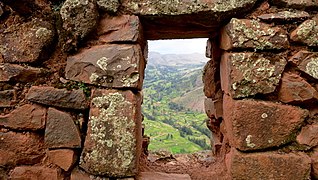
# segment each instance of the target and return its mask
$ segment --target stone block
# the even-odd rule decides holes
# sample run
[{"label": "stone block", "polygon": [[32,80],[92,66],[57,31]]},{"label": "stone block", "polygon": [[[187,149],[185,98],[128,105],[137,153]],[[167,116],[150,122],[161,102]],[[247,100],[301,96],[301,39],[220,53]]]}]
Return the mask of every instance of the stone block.
[{"label": "stone block", "polygon": [[53,108],[49,108],[47,114],[47,120],[45,132],[45,143],[48,148],[81,148],[81,140],[79,131],[75,124],[71,115],[65,112],[57,110]]},{"label": "stone block", "polygon": [[275,13],[263,14],[257,17],[263,21],[268,22],[276,22],[280,23],[293,22],[302,21],[307,19],[310,17],[309,13],[308,13],[304,11],[294,11],[296,12],[288,11],[282,11]]},{"label": "stone block", "polygon": [[287,32],[280,28],[276,27],[272,27],[267,24],[254,20],[232,18],[230,22],[223,28],[221,32],[220,47],[225,50],[238,49],[257,49],[261,50],[278,49],[285,49],[289,48],[289,43],[288,39]]},{"label": "stone block", "polygon": [[282,78],[280,87],[278,90],[278,98],[281,102],[288,103],[302,103],[313,102],[318,100],[318,93],[315,89],[314,87],[313,87],[301,77],[299,75],[295,74],[288,73],[284,73]]},{"label": "stone block", "polygon": [[40,135],[33,133],[28,133],[30,132],[25,133],[5,132],[0,132],[0,166],[14,166],[18,164],[31,164],[29,165],[35,164],[40,162],[44,156],[45,152],[44,153],[43,139]]},{"label": "stone block", "polygon": [[318,3],[317,1],[309,0],[300,0],[302,1],[296,0],[272,0],[272,3],[277,6],[282,7],[292,8],[299,9],[316,9],[318,7]]},{"label": "stone block", "polygon": [[69,149],[53,149],[55,150],[51,150],[48,152],[48,156],[51,162],[55,164],[61,168],[65,171],[69,171],[72,166],[73,166],[76,161],[76,155],[74,151],[75,150]]},{"label": "stone block", "polygon": [[252,180],[260,180],[258,179],[267,180],[282,180],[293,179],[297,180],[306,179],[310,179],[311,161],[309,157],[304,153],[285,153],[271,152],[249,153],[242,153],[238,151],[233,148],[230,153],[226,157],[226,163],[228,170],[231,175],[231,179],[236,180],[241,180],[245,179]]},{"label": "stone block", "polygon": [[0,107],[11,107],[15,105],[16,104],[17,96],[16,90],[12,89],[13,90],[8,90],[0,91]]},{"label": "stone block", "polygon": [[62,179],[59,177],[59,173],[57,169],[50,168],[42,166],[18,166],[17,168],[16,166],[10,174],[10,179],[13,180],[53,180],[57,180]]},{"label": "stone block", "polygon": [[306,145],[312,147],[314,147],[318,145],[318,124],[311,124],[313,125],[308,125],[302,128],[300,133],[297,137],[296,139],[299,144]]},{"label": "stone block", "polygon": [[212,60],[208,61],[204,67],[203,72],[202,78],[203,84],[203,90],[206,97],[214,99],[218,98],[218,92],[221,88],[220,78],[219,68],[219,63],[217,59],[210,59]]},{"label": "stone block", "polygon": [[31,21],[23,24],[15,24],[9,27],[5,30],[6,34],[0,36],[0,57],[2,53],[4,63],[35,63],[44,61],[48,57],[54,37],[55,31],[53,26],[48,22],[36,18]]},{"label": "stone block", "polygon": [[266,94],[274,92],[280,81],[282,72],[284,71],[285,66],[287,63],[284,57],[279,55],[271,56],[267,56],[263,54],[259,53],[224,53],[222,56],[220,68],[221,70],[221,75],[222,89],[226,94],[230,94],[234,98],[241,98],[250,96],[258,94]]},{"label": "stone block", "polygon": [[214,100],[210,98],[205,98],[204,102],[205,110],[206,113],[209,118],[211,118],[215,117],[216,119],[224,117],[223,116],[223,100],[221,99]]},{"label": "stone block", "polygon": [[83,90],[77,89],[79,90],[71,90],[71,91],[64,89],[59,89],[52,87],[48,87],[32,86],[26,95],[26,99],[32,102],[56,107],[74,109],[78,109],[82,110],[88,108],[88,102],[84,93]]},{"label": "stone block", "polygon": [[38,77],[44,73],[44,70],[39,68],[28,67],[12,64],[6,63],[2,63],[4,64],[0,64],[0,82],[6,82],[10,81],[21,82],[32,82]]},{"label": "stone block", "polygon": [[227,133],[231,146],[236,148],[242,151],[261,150],[268,148],[281,146],[294,140],[298,129],[300,128],[303,122],[308,115],[308,111],[293,106],[276,103],[262,101],[248,100],[234,100],[225,94],[223,101],[224,101],[223,106],[224,114],[223,116]]},{"label": "stone block", "polygon": [[91,174],[112,177],[124,177],[135,176],[138,170],[138,163],[141,151],[142,142],[141,131],[141,96],[130,91],[108,90],[97,89],[93,91],[88,125],[88,129],[83,151],[81,156],[80,167]]},{"label": "stone block", "polygon": [[99,41],[103,43],[119,42],[123,43],[124,42],[128,43],[135,42],[133,43],[140,42],[142,39],[142,31],[141,24],[139,20],[138,16],[130,15],[126,15],[116,16],[104,15],[106,16],[102,17],[97,28],[97,34],[99,37]]},{"label": "stone block", "polygon": [[67,65],[65,70],[66,74],[66,78],[73,80],[96,85],[113,88],[134,88],[141,89],[142,85],[145,63],[143,58],[141,49],[139,45],[124,45],[106,44],[108,45],[95,46],[89,49],[85,49],[76,55],[69,57],[67,61]]},{"label": "stone block", "polygon": [[0,114],[0,127],[2,126],[10,129],[23,130],[37,130],[44,129],[45,125],[47,109],[41,106],[37,105],[26,104],[14,110],[9,114],[1,116]]},{"label": "stone block", "polygon": [[[318,45],[318,16],[317,16],[313,19],[307,20],[300,25],[293,31],[292,32],[290,36],[290,39],[297,42],[300,42],[308,46],[312,46],[317,47]],[[318,4],[317,2],[317,6],[318,8]]]}]

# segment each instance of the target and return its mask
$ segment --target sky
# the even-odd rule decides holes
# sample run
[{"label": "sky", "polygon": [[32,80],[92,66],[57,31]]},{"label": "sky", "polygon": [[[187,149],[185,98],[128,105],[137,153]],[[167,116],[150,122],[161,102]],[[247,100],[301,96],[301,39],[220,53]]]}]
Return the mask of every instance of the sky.
[{"label": "sky", "polygon": [[202,38],[198,39],[186,39],[168,40],[164,40],[148,41],[148,48],[149,52],[151,51],[158,52],[162,54],[185,54],[198,53],[205,54],[207,38]]}]

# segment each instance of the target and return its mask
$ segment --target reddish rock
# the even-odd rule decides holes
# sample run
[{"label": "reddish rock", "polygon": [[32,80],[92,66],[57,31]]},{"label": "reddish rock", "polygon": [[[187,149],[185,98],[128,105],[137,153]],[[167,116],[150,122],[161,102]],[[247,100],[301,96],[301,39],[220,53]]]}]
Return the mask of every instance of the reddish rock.
[{"label": "reddish rock", "polygon": [[99,41],[104,42],[102,43],[119,42],[134,42],[141,41],[142,36],[141,31],[141,25],[138,16],[128,15],[115,16],[105,15],[100,21],[98,26],[97,29],[97,34],[99,37]]},{"label": "reddish rock", "polygon": [[74,56],[69,57],[67,61],[67,65],[65,70],[66,74],[66,78],[73,80],[91,84],[95,84],[101,86],[113,88],[134,88],[141,89],[142,85],[144,68],[145,68],[145,64],[142,55],[141,49],[139,45],[124,45],[106,44],[108,45],[95,46],[89,49],[85,49],[78,54]]},{"label": "reddish rock", "polygon": [[0,82],[14,81],[17,82],[32,82],[36,78],[42,74],[43,74],[44,70],[39,68],[27,67],[22,66],[13,64],[3,63],[5,64],[0,64]]},{"label": "reddish rock", "polygon": [[[5,4],[10,6],[10,9],[14,10],[15,12],[16,13],[22,16],[29,17],[33,15],[37,17],[40,16],[44,16],[50,13],[51,13],[52,10],[50,6],[51,5],[48,0],[22,0],[16,1],[6,0],[2,0]],[[41,14],[39,13],[40,11],[41,13]],[[0,5],[1,7],[1,3]]]},{"label": "reddish rock", "polygon": [[220,58],[221,54],[221,49],[219,47],[218,43],[218,39],[211,39],[211,38],[207,40],[206,50],[206,54],[205,54],[207,58],[213,58],[211,59],[218,62]]},{"label": "reddish rock", "polygon": [[[317,47],[318,45],[318,15],[316,18],[309,20],[308,20],[304,22],[293,31],[290,36],[290,39],[294,41],[303,43],[304,44],[309,46],[313,46]],[[318,8],[318,4],[317,2],[317,6]]]},{"label": "reddish rock", "polygon": [[303,59],[301,63],[299,64],[298,68],[302,71],[309,75],[317,80],[318,78],[318,70],[317,72],[318,66],[318,53],[313,53],[312,56],[307,56],[307,58]]},{"label": "reddish rock", "polygon": [[301,77],[299,75],[295,74],[288,73],[284,73],[282,78],[281,85],[278,92],[278,97],[281,102],[288,103],[304,103],[312,101],[317,101],[318,99],[318,92],[307,82]]},{"label": "reddish rock", "polygon": [[221,69],[221,76],[222,88],[225,93],[230,95],[234,98],[239,98],[251,96],[257,94],[267,94],[275,91],[276,87],[279,83],[281,76],[286,64],[286,60],[282,57],[278,55],[272,56],[267,56],[263,54],[259,53],[224,53],[222,57],[220,69]]},{"label": "reddish rock", "polygon": [[318,57],[318,53],[312,52],[302,50],[300,51],[295,54],[289,59],[288,58],[288,62],[289,62],[295,66],[299,66],[301,62],[305,60],[306,59]]},{"label": "reddish rock", "polygon": [[318,179],[318,148],[315,148],[313,151],[313,152],[310,156],[312,164],[311,165],[312,169],[311,174],[313,179]]},{"label": "reddish rock", "polygon": [[168,173],[170,174],[159,172],[141,172],[140,175],[140,180],[191,180],[190,176],[187,174],[178,174]]},{"label": "reddish rock", "polygon": [[272,27],[267,24],[254,20],[232,18],[229,24],[226,25],[222,30],[221,34],[220,47],[225,50],[238,49],[258,49],[262,50],[267,49],[284,49],[289,48],[289,43],[287,33],[283,29],[276,27]]},{"label": "reddish rock", "polygon": [[57,170],[56,169],[40,166],[20,166],[14,168],[10,175],[10,180],[60,180],[59,174]]},{"label": "reddish rock", "polygon": [[294,179],[301,180],[310,179],[310,166],[311,162],[309,157],[304,153],[290,153],[286,154],[275,152],[249,153],[242,153],[232,148],[231,152],[226,156],[226,163],[228,170],[231,175],[231,179],[241,179],[256,180],[260,179],[265,180],[281,180]]},{"label": "reddish rock", "polygon": [[87,173],[76,168],[74,170],[73,168],[71,175],[70,180],[92,180],[91,175]]},{"label": "reddish rock", "polygon": [[44,155],[43,139],[40,135],[33,133],[24,133],[4,132],[0,132],[0,166],[13,166],[19,164],[35,164],[40,162]]},{"label": "reddish rock", "polygon": [[15,102],[16,104],[17,97],[16,90],[3,90],[5,91],[0,91],[0,107],[10,107],[14,106]]},{"label": "reddish rock", "polygon": [[275,103],[262,101],[248,100],[234,100],[225,94],[223,106],[224,114],[223,116],[226,128],[228,138],[229,138],[231,146],[243,151],[256,150],[260,150],[272,147],[276,147],[290,142],[293,140],[295,134],[300,127],[304,120],[308,115],[308,111],[300,109],[301,108]]},{"label": "reddish rock", "polygon": [[214,99],[218,98],[218,92],[221,88],[220,78],[219,73],[219,64],[217,60],[215,59],[210,59],[212,60],[208,61],[204,67],[203,72],[202,80],[204,85],[203,90],[206,97]]},{"label": "reddish rock", "polygon": [[74,150],[70,149],[57,149],[53,150],[50,150],[48,153],[49,158],[51,161],[51,162],[55,164],[61,168],[66,171],[69,171],[70,169],[74,164],[76,160],[76,156]]},{"label": "reddish rock", "polygon": [[313,9],[318,7],[318,2],[314,0],[283,0],[272,0],[272,3],[277,6],[290,8],[303,9],[309,9],[307,8]]},{"label": "reddish rock", "polygon": [[92,98],[87,133],[80,163],[80,167],[90,174],[99,175],[103,175],[111,177],[124,177],[135,176],[138,170],[138,161],[140,156],[142,143],[141,128],[141,95],[128,91],[107,90],[97,89],[92,94]]},{"label": "reddish rock", "polygon": [[71,115],[65,112],[57,110],[53,108],[49,108],[48,111],[47,116],[47,120],[45,132],[45,143],[48,148],[81,148],[81,140],[79,131],[75,124]]},{"label": "reddish rock", "polygon": [[31,21],[23,24],[15,24],[5,29],[6,33],[0,36],[0,56],[3,55],[4,62],[9,63],[22,63],[20,62],[29,63],[41,62],[47,58],[53,41],[55,31],[53,26],[48,22],[43,21],[36,18]]},{"label": "reddish rock", "polygon": [[79,90],[75,90],[69,91],[65,89],[59,89],[51,87],[32,86],[29,90],[26,96],[26,99],[32,102],[52,106],[63,108],[78,109],[85,109],[88,107],[88,103],[84,93],[83,90],[77,89]]},{"label": "reddish rock", "polygon": [[288,11],[282,11],[275,13],[263,14],[257,17],[260,19],[267,22],[281,22],[285,23],[286,22],[290,22],[301,21],[309,18],[310,17],[309,13],[308,13],[304,11],[294,11],[296,12]]},{"label": "reddish rock", "polygon": [[14,110],[9,114],[2,116],[0,114],[0,127],[3,126],[10,129],[25,130],[37,130],[44,129],[45,127],[46,114],[47,110],[44,107],[37,105],[26,104]]},{"label": "reddish rock", "polygon": [[308,125],[302,128],[301,132],[300,133],[297,137],[296,139],[299,144],[307,145],[308,146],[313,147],[318,145],[318,124],[311,124],[313,125]]},{"label": "reddish rock", "polygon": [[222,99],[214,100],[210,98],[205,98],[204,102],[205,110],[206,113],[209,118],[210,118],[214,117],[218,119],[218,118],[222,118],[223,116],[223,101]]}]

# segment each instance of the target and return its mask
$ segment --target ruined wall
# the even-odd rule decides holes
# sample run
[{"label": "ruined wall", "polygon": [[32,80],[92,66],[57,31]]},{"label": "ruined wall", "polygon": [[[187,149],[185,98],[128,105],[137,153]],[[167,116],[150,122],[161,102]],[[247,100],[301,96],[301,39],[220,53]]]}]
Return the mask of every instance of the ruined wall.
[{"label": "ruined wall", "polygon": [[60,1],[30,0],[14,1],[4,0],[0,6],[0,179],[109,179],[129,179],[137,176],[139,160],[142,150],[142,117],[141,113],[142,93],[142,84],[147,56],[147,40],[154,39],[208,37],[206,57],[211,58],[204,70],[204,91],[207,97],[205,102],[207,114],[210,118],[209,126],[213,133],[212,146],[213,153],[225,162],[228,174],[234,179],[306,179],[317,176],[317,114],[318,86],[317,82],[318,58],[317,52],[318,38],[317,2],[312,1],[278,0],[259,2],[255,0],[205,1],[180,1],[172,0],[158,1],[110,0],[72,0]]}]

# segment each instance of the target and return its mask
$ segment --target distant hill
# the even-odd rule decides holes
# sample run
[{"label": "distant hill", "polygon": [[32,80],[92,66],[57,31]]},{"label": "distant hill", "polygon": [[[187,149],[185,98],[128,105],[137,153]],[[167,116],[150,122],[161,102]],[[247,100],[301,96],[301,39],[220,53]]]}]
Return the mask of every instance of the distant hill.
[{"label": "distant hill", "polygon": [[148,57],[148,65],[155,65],[174,66],[194,65],[196,65],[203,64],[207,62],[207,59],[204,54],[197,53],[187,54],[161,54],[157,52],[149,52]]}]

